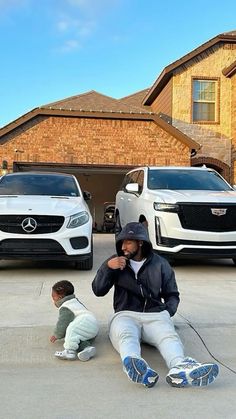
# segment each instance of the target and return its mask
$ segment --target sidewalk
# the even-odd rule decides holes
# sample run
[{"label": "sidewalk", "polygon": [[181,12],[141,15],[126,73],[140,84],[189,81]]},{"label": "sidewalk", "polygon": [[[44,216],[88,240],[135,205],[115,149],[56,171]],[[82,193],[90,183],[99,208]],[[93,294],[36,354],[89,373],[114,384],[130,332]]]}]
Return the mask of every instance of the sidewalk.
[{"label": "sidewalk", "polygon": [[[190,388],[178,389],[170,387],[165,380],[167,369],[159,353],[153,347],[143,346],[143,356],[160,375],[160,380],[154,388],[149,389],[131,382],[123,372],[119,357],[110,344],[107,334],[107,319],[112,310],[112,292],[102,298],[95,297],[91,291],[91,282],[99,265],[110,253],[113,246],[113,235],[95,235],[95,263],[94,270],[90,272],[75,271],[63,264],[59,267],[55,264],[34,264],[19,262],[1,262],[0,295],[1,310],[0,323],[1,344],[0,365],[0,384],[1,404],[0,419],[102,419],[106,418],[149,419],[193,419],[201,417],[205,419],[234,419],[236,410],[235,390],[236,380],[236,316],[235,299],[236,291],[235,268],[228,265],[213,264],[180,266],[175,268],[177,279],[181,293],[181,305],[174,321],[188,354],[203,362],[214,361],[213,356],[220,362],[220,376],[213,384],[205,388]],[[97,356],[88,362],[57,360],[53,355],[55,351],[62,348],[62,343],[51,344],[49,341],[58,313],[51,301],[50,292],[53,283],[65,278],[74,283],[77,294],[85,304],[96,313],[101,325],[100,333],[96,340]]]}]

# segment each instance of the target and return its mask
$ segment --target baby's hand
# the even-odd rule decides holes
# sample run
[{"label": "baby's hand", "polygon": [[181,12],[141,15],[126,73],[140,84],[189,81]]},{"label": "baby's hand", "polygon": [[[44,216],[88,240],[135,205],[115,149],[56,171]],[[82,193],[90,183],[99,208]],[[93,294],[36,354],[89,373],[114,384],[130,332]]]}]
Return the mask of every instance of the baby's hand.
[{"label": "baby's hand", "polygon": [[54,335],[50,337],[50,340],[53,344],[57,339]]}]

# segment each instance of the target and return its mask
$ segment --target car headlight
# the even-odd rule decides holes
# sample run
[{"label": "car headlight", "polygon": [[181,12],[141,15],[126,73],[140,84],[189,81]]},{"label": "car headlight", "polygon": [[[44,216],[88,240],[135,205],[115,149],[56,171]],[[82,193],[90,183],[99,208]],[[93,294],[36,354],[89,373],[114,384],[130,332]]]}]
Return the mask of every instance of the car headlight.
[{"label": "car headlight", "polygon": [[179,205],[177,204],[161,203],[154,202],[154,204],[153,205],[155,210],[158,211],[171,212],[178,213],[179,209]]},{"label": "car headlight", "polygon": [[83,225],[89,221],[89,215],[87,211],[83,211],[78,213],[77,213],[71,216],[70,217],[69,221],[67,225],[67,228],[76,228],[82,225]]}]

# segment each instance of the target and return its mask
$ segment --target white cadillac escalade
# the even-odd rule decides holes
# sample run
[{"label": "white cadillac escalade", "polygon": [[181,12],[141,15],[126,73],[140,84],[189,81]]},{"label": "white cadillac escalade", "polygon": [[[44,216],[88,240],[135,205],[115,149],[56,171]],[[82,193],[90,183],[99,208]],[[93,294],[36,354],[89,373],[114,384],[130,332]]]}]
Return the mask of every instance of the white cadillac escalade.
[{"label": "white cadillac escalade", "polygon": [[236,265],[236,191],[215,171],[204,166],[202,167],[139,167],[127,173],[116,196],[116,235],[126,223],[133,221],[145,222],[148,228],[149,235],[154,250],[172,260],[179,258],[232,258]]}]

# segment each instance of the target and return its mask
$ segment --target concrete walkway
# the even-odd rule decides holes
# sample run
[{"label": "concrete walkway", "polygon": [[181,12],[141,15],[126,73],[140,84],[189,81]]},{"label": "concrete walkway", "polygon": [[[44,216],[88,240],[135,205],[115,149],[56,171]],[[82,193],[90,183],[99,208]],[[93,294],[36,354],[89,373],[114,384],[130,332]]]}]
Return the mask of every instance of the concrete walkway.
[{"label": "concrete walkway", "polygon": [[[160,375],[160,380],[154,388],[148,389],[130,382],[122,370],[119,357],[110,344],[107,334],[107,319],[112,310],[112,292],[102,298],[95,297],[91,290],[91,282],[97,269],[105,258],[110,255],[114,248],[113,235],[95,235],[95,262],[93,272],[80,272],[65,264],[0,261],[0,332],[1,336],[0,369],[0,394],[1,400],[0,419],[102,419],[106,418],[149,419],[192,419],[204,417],[204,419],[236,419],[236,400],[235,396],[236,380],[236,268],[231,261],[180,264],[175,269],[181,297],[179,309],[174,321],[186,349],[186,353],[202,362],[217,361],[220,366],[220,376],[213,384],[205,388],[192,388],[176,389],[169,386],[165,380],[167,369],[159,353],[153,347],[143,346],[143,356]],[[49,339],[59,312],[52,304],[50,295],[52,283],[66,278],[74,283],[78,297],[96,314],[100,322],[101,330],[96,340],[97,356],[87,363],[62,361],[55,359],[53,355],[55,351],[62,348],[62,342],[50,343]]]}]

